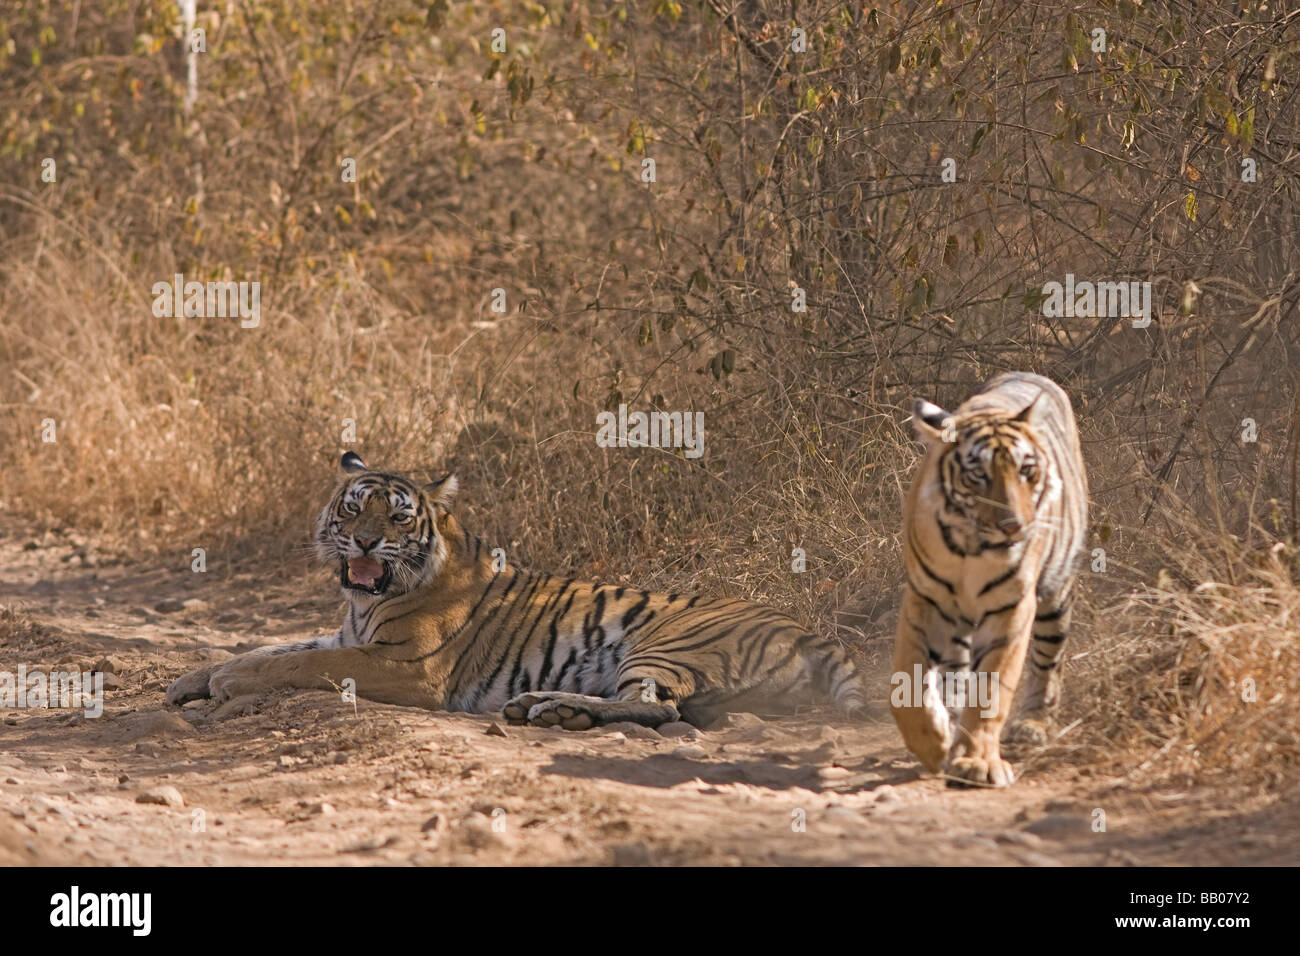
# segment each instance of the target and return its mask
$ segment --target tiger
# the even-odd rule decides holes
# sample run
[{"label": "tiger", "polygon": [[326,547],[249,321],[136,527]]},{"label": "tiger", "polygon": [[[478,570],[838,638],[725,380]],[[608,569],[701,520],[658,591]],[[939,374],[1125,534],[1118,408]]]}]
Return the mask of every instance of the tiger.
[{"label": "tiger", "polygon": [[744,600],[666,593],[580,581],[522,569],[463,528],[450,510],[460,483],[453,473],[424,484],[400,473],[371,470],[354,451],[341,457],[342,481],[315,523],[315,551],[320,561],[337,568],[347,613],[335,635],[257,649],[189,672],[170,684],[165,699],[174,706],[205,697],[220,701],[273,690],[340,688],[349,677],[356,695],[382,703],[479,714],[502,713],[508,723],[578,730],[622,722],[656,728],[679,720],[703,728],[729,712],[761,709],[784,713],[815,693],[828,697],[847,716],[862,709],[866,696],[856,667],[837,644],[816,635],[782,612]]},{"label": "tiger", "polygon": [[[1052,380],[1022,371],[995,376],[952,413],[922,398],[914,400],[912,419],[925,453],[906,496],[903,527],[905,578],[895,640],[890,708],[907,747],[930,772],[944,772],[952,785],[1007,787],[1015,781],[1015,770],[1000,754],[1000,740],[1027,657],[1029,666],[1018,720],[1008,728],[1008,739],[1045,744],[1060,695],[1062,653],[1070,625],[1078,561],[1086,535],[1088,490],[1076,424],[1067,394]],[[961,711],[955,727],[950,711]]]}]

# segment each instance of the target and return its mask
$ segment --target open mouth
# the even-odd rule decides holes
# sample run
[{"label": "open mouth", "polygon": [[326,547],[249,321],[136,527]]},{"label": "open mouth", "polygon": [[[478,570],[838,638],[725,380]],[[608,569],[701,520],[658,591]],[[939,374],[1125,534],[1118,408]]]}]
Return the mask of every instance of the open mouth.
[{"label": "open mouth", "polygon": [[361,591],[365,593],[377,595],[382,594],[387,590],[391,580],[391,571],[384,562],[369,556],[346,559],[341,566],[341,583],[344,588]]}]

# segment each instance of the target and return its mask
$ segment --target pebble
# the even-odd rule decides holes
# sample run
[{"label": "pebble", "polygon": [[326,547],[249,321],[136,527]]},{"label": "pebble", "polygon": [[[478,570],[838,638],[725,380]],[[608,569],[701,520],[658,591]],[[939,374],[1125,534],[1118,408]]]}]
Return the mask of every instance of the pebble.
[{"label": "pebble", "polygon": [[175,787],[167,785],[151,788],[139,794],[136,799],[136,803],[163,805],[175,809],[179,809],[185,806],[184,798]]},{"label": "pebble", "polygon": [[701,738],[700,730],[685,721],[676,721],[660,725],[656,730],[664,738],[685,738],[691,740],[697,740]]},{"label": "pebble", "polygon": [[445,814],[439,812],[434,814],[425,821],[421,827],[421,832],[435,832],[440,833],[449,830],[450,826],[450,822],[448,818]]},{"label": "pebble", "polygon": [[643,725],[631,722],[616,722],[604,725],[605,732],[621,732],[629,739],[659,740],[663,738],[661,734],[654,729]]},{"label": "pebble", "polygon": [[108,674],[122,674],[125,668],[121,659],[114,656],[104,656],[93,666],[93,671]]},{"label": "pebble", "polygon": [[491,722],[485,731],[485,735],[507,738],[508,736],[507,732],[495,722]]},{"label": "pebble", "polygon": [[691,759],[705,759],[708,755],[704,748],[696,744],[685,744],[675,748],[672,752],[672,756],[680,758]]}]

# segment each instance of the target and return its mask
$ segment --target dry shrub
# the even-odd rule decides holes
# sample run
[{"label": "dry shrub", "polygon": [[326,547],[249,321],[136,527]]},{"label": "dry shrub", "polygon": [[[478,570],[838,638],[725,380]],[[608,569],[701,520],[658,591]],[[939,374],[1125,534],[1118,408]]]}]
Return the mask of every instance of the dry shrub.
[{"label": "dry shrub", "polygon": [[1297,553],[1281,541],[1250,548],[1239,545],[1225,557],[1222,540],[1191,528],[1151,585],[1137,587],[1110,612],[1118,626],[1076,660],[1070,677],[1069,714],[1079,725],[1068,730],[1049,758],[1063,755],[1084,762],[1097,761],[1129,779],[1144,784],[1221,782],[1279,788],[1294,781],[1300,762],[1300,596]]}]

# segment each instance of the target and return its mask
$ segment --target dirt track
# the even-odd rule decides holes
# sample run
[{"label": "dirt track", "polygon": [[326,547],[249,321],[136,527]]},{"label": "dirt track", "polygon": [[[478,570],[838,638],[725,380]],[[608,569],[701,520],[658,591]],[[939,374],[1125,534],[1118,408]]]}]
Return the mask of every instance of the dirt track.
[{"label": "dirt track", "polygon": [[[734,714],[723,727],[672,740],[639,728],[578,733],[513,727],[489,734],[495,717],[439,713],[360,702],[354,706],[325,691],[167,709],[162,694],[169,680],[206,657],[333,630],[339,607],[324,574],[267,589],[253,577],[129,566],[101,560],[84,542],[14,535],[0,538],[0,603],[20,606],[39,627],[0,645],[0,669],[74,663],[87,669],[107,654],[119,661],[121,688],[107,691],[103,717],[88,720],[74,710],[7,710],[0,729],[0,864],[850,864],[1251,864],[1300,862],[1295,840],[1300,804],[1217,794],[1143,792],[1012,750],[1023,779],[1008,792],[956,790],[921,774],[901,746],[884,703],[885,676],[879,665],[870,683],[882,691],[865,721],[849,723],[817,714],[778,719]],[[141,793],[168,784],[181,792],[183,808],[136,802]],[[1091,829],[1096,808],[1106,811],[1106,832]]]}]

